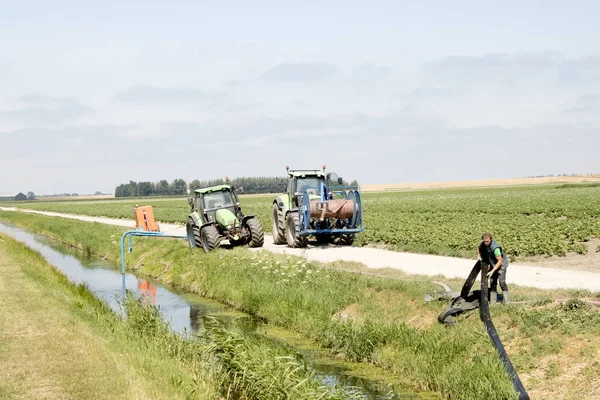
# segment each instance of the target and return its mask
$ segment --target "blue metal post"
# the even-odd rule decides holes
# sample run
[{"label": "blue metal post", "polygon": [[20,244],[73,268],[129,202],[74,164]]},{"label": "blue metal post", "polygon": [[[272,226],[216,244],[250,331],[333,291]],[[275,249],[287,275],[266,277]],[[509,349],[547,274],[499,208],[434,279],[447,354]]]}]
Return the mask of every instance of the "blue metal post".
[{"label": "blue metal post", "polygon": [[122,274],[125,274],[125,254],[124,250],[125,246],[125,238],[129,235],[129,252],[132,252],[132,236],[141,236],[162,237],[173,238],[188,239],[187,236],[179,235],[171,235],[165,234],[161,232],[145,231],[135,230],[125,232],[122,236],[121,241],[121,254]]}]

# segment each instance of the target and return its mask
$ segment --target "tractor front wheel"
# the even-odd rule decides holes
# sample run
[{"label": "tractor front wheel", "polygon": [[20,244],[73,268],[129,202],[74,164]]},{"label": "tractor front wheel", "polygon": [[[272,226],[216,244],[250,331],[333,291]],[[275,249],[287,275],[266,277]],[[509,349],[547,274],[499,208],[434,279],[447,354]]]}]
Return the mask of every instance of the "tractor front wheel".
[{"label": "tractor front wheel", "polygon": [[198,227],[190,217],[187,222],[186,227],[188,242],[191,248],[202,247],[202,243],[200,231]]},{"label": "tractor front wheel", "polygon": [[287,215],[286,222],[286,237],[288,246],[294,248],[302,248],[308,246],[308,236],[299,236],[299,217],[297,212],[291,212]]},{"label": "tractor front wheel", "polygon": [[264,230],[262,224],[255,217],[246,221],[247,227],[250,233],[250,238],[248,243],[249,247],[262,247],[264,243]]},{"label": "tractor front wheel", "polygon": [[285,223],[282,210],[281,211],[276,203],[274,203],[272,209],[272,214],[271,218],[272,222],[272,230],[273,240],[274,244],[285,244],[286,242],[285,227]]},{"label": "tractor front wheel", "polygon": [[219,233],[217,229],[214,225],[209,225],[202,228],[200,233],[201,235],[201,241],[204,251],[208,253],[208,252],[217,248],[220,246],[220,237]]}]

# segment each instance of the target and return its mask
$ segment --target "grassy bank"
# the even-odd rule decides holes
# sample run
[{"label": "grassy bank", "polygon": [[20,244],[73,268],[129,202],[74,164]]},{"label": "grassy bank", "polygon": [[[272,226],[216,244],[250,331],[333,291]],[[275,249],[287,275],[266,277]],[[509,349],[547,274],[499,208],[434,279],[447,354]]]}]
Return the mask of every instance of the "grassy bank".
[{"label": "grassy bank", "polygon": [[[127,265],[150,278],[162,275],[167,262],[171,268],[160,277],[163,283],[226,302],[267,321],[298,332],[313,339],[339,356],[354,361],[371,363],[394,375],[398,385],[409,385],[415,390],[434,390],[449,398],[468,399],[502,399],[514,397],[512,386],[476,314],[450,330],[436,323],[436,316],[446,307],[445,303],[422,303],[423,292],[435,289],[430,283],[395,272],[388,272],[390,279],[366,276],[335,270],[295,257],[253,252],[240,248],[231,251],[220,249],[214,253],[192,252],[183,241],[148,239],[135,239],[134,254],[127,254]],[[597,312],[582,303],[574,302],[568,305],[558,305],[548,302],[548,298],[575,296],[574,292],[562,291],[547,292],[513,287],[513,300],[538,300],[531,306],[494,307],[492,313],[499,332],[516,369],[533,397],[583,398],[594,389],[594,373],[600,372],[595,358],[599,348],[600,319]],[[47,217],[0,212],[0,218],[116,260],[119,254],[118,239],[124,230],[120,228]],[[585,373],[573,375],[573,365]],[[352,267],[337,262],[338,267]]]},{"label": "grassy bank", "polygon": [[45,262],[42,256],[0,233],[0,288],[3,294],[3,308],[0,314],[0,331],[4,338],[0,359],[0,398],[64,398],[241,399],[347,399],[358,398],[355,392],[326,386],[315,379],[315,375],[293,350],[226,328],[217,321],[207,322],[208,329],[196,336],[187,338],[173,332],[155,307],[129,295],[123,303],[128,319],[122,320],[83,286],[71,284],[66,277]]},{"label": "grassy bank", "polygon": [[209,373],[204,373],[194,379],[184,365],[167,355],[162,347],[137,335],[108,308],[89,293],[84,287],[72,285],[64,276],[49,266],[39,254],[5,236],[0,234],[0,289],[2,293],[2,307],[0,313],[0,329],[3,339],[0,354],[0,398],[96,398],[129,399],[133,398],[182,399],[192,392],[198,393],[197,398],[209,399],[217,398],[218,384]]}]

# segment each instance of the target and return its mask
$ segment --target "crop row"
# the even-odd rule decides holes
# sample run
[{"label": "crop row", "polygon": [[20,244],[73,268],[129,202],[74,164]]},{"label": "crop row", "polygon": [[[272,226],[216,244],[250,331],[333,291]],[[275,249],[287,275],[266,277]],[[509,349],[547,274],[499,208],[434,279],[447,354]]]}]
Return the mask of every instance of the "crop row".
[{"label": "crop row", "polygon": [[[357,235],[356,245],[385,244],[400,250],[446,255],[474,255],[476,246],[483,231],[490,231],[505,248],[512,259],[523,256],[552,255],[564,255],[570,252],[585,253],[589,250],[584,243],[594,237],[600,237],[600,187],[576,185],[570,187],[552,186],[442,190],[374,193],[363,193],[363,207],[365,231]],[[105,201],[88,201],[36,202],[22,203],[21,207],[41,210],[131,219],[135,205],[151,205],[159,222],[185,223],[189,209],[186,198],[149,198]],[[271,229],[270,213],[273,196],[241,196],[243,211],[248,215],[256,215],[268,233]]]}]

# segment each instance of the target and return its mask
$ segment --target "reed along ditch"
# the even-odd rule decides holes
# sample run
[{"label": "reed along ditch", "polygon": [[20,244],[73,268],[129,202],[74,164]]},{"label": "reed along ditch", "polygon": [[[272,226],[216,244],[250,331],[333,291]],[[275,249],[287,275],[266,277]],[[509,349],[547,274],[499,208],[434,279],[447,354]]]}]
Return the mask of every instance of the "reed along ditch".
[{"label": "reed along ditch", "polygon": [[81,252],[42,235],[32,234],[25,230],[0,221],[0,231],[41,254],[48,262],[67,276],[73,283],[86,285],[89,290],[108,305],[115,313],[122,314],[121,301],[128,291],[139,297],[143,296],[159,309],[163,317],[173,330],[184,335],[188,335],[201,331],[206,319],[216,319],[226,325],[241,330],[247,335],[260,335],[267,338],[272,347],[284,346],[293,350],[315,373],[315,377],[320,383],[330,387],[341,387],[364,399],[429,399],[441,398],[433,393],[413,393],[403,388],[395,388],[387,379],[381,379],[381,371],[375,367],[342,362],[328,355],[327,350],[322,349],[301,338],[297,334],[265,324],[249,315],[233,309],[226,305],[197,295],[180,292],[131,273],[121,274],[120,267],[113,262],[87,256]]}]

